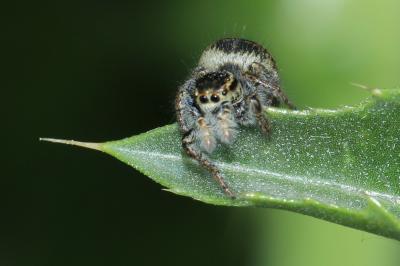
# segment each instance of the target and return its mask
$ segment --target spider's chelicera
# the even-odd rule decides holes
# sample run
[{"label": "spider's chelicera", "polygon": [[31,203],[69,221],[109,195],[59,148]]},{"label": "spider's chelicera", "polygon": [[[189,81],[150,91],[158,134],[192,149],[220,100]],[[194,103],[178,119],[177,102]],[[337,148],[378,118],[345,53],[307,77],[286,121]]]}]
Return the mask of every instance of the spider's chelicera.
[{"label": "spider's chelicera", "polygon": [[269,124],[264,112],[265,107],[286,104],[290,109],[294,107],[280,88],[276,64],[274,60],[267,50],[257,43],[243,39],[230,38],[217,41],[208,47],[202,54],[197,67],[193,71],[187,81],[180,87],[176,100],[176,109],[178,122],[182,135],[182,145],[187,154],[196,160],[212,174],[227,195],[234,199],[235,195],[227,185],[217,166],[208,158],[207,154],[211,154],[216,147],[217,143],[231,144],[234,140],[240,126],[258,126],[264,134],[268,134],[270,130]]}]

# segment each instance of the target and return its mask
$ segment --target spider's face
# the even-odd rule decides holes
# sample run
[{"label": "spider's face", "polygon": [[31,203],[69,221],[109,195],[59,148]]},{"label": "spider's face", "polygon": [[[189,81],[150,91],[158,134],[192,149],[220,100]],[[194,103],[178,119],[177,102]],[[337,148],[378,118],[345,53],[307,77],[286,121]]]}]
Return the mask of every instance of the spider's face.
[{"label": "spider's face", "polygon": [[219,71],[215,72],[208,73],[196,80],[196,88],[194,97],[197,104],[203,111],[212,111],[218,108],[222,104],[234,102],[236,100],[240,97],[242,90],[240,85],[237,79],[230,72],[224,71]]}]

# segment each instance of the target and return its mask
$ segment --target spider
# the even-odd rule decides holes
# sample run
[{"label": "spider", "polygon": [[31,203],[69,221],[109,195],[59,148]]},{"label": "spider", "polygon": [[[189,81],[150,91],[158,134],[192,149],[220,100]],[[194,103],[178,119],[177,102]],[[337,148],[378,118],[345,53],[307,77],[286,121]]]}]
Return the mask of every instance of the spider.
[{"label": "spider", "polygon": [[233,143],[238,132],[240,126],[258,126],[264,134],[268,135],[270,131],[270,125],[264,113],[264,109],[269,106],[279,106],[283,103],[291,109],[295,108],[281,89],[279,83],[279,78],[275,61],[265,48],[258,44],[248,40],[236,38],[226,38],[217,41],[206,48],[201,55],[198,65],[192,72],[187,80],[180,87],[176,99],[176,106],[177,119],[182,137],[182,145],[185,152],[211,173],[222,189],[228,197],[235,198],[235,193],[228,187],[219,169],[210,159],[208,155],[214,151],[218,143],[229,145]]}]

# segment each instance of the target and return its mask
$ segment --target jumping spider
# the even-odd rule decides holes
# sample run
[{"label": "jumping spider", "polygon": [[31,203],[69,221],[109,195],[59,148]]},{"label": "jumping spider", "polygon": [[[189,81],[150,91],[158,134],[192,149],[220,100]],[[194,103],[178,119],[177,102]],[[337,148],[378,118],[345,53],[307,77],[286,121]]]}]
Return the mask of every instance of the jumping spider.
[{"label": "jumping spider", "polygon": [[213,152],[218,142],[229,145],[233,142],[240,126],[258,126],[264,134],[268,134],[270,130],[269,123],[263,111],[267,106],[278,106],[282,103],[293,109],[294,107],[280,88],[276,64],[271,55],[260,45],[251,41],[235,38],[227,38],[215,42],[205,49],[200,58],[198,65],[192,72],[189,78],[179,89],[176,99],[176,109],[178,122],[182,136],[182,145],[186,153],[210,172],[226,194],[235,199],[235,194],[229,189],[219,169],[206,155]]}]

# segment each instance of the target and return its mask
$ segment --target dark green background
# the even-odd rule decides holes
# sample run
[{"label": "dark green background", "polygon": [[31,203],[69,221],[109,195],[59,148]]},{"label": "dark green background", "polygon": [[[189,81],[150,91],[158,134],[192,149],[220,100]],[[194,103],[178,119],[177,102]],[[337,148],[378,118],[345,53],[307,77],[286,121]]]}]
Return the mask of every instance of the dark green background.
[{"label": "dark green background", "polygon": [[264,44],[277,60],[286,92],[298,106],[331,107],[356,103],[367,96],[366,92],[350,86],[348,82],[357,82],[374,87],[394,87],[400,84],[400,5],[397,1],[345,0],[319,1],[306,0],[294,1],[175,1],[87,1],[83,2],[55,1],[49,4],[24,1],[3,9],[3,65],[6,69],[1,87],[3,145],[0,186],[0,265],[241,265],[398,265],[400,250],[398,242],[287,212],[258,209],[223,208],[207,205],[161,191],[161,187],[117,160],[96,152],[39,142],[38,137],[52,137],[91,141],[103,141],[123,138],[174,122],[173,102],[177,86],[185,79],[204,47],[218,38],[234,36],[248,38]]}]

